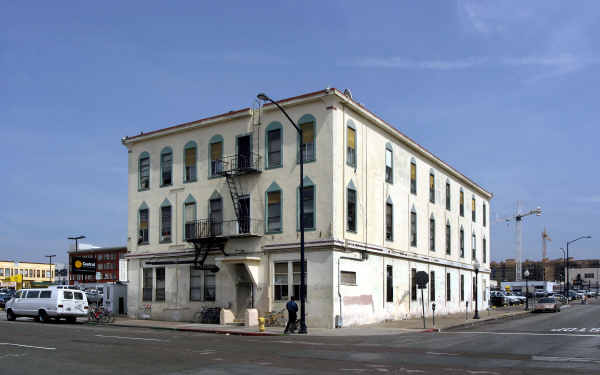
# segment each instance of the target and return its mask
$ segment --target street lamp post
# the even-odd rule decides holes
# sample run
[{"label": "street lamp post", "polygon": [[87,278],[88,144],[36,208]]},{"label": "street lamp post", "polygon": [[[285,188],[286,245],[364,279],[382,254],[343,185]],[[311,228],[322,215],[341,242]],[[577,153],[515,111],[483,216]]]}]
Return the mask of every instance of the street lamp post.
[{"label": "street lamp post", "polygon": [[581,239],[591,239],[591,236],[587,235],[589,236],[581,236],[573,240],[569,241],[567,241],[566,252],[566,275],[565,279],[566,285],[566,296],[568,302],[569,282],[568,268],[569,264],[569,244],[577,241]]},{"label": "street lamp post", "polygon": [[57,256],[55,255],[48,255],[44,256],[49,258],[49,278],[51,282],[52,280],[52,258]]},{"label": "street lamp post", "polygon": [[287,113],[277,102],[273,100],[264,93],[258,93],[257,98],[263,101],[267,101],[272,103],[283,113],[298,132],[300,139],[300,148],[299,152],[300,166],[300,192],[299,196],[300,216],[300,230],[301,234],[300,249],[300,261],[301,265],[300,286],[300,321],[299,334],[307,334],[305,307],[306,286],[305,283],[305,242],[304,237],[305,233],[304,222],[304,203],[303,168],[304,164],[303,145],[303,134],[302,129],[298,126],[296,124]]},{"label": "street lamp post", "polygon": [[478,309],[478,276],[480,265],[476,258],[473,265],[474,266],[475,274],[475,312],[473,318],[474,319],[480,319]]},{"label": "street lamp post", "polygon": [[563,294],[567,299],[568,302],[568,298],[566,295],[565,285],[566,279],[566,253],[564,249],[564,248],[561,247],[560,249],[563,253],[563,275],[563,283],[562,290]]},{"label": "street lamp post", "polygon": [[529,296],[528,283],[528,279],[530,274],[529,270],[526,270],[524,273],[525,278],[526,282],[526,311],[530,310],[529,309]]},{"label": "street lamp post", "polygon": [[70,240],[75,240],[75,251],[77,254],[78,248],[78,240],[87,238],[85,237],[87,236],[81,235],[77,236],[71,236],[67,238]]}]

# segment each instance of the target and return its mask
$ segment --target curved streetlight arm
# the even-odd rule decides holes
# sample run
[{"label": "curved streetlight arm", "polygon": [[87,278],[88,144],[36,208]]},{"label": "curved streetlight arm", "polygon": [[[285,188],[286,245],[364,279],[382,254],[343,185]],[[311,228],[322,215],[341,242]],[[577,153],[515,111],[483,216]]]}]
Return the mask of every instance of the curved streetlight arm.
[{"label": "curved streetlight arm", "polygon": [[292,124],[296,130],[300,133],[302,132],[301,130],[290,117],[284,109],[275,101],[269,97],[264,94],[260,94],[256,97],[264,101],[268,101],[274,104],[287,118]]},{"label": "curved streetlight arm", "polygon": [[591,239],[591,236],[587,235],[589,236],[581,236],[573,240],[569,241],[567,241],[567,244],[570,244],[577,241],[581,239]]}]

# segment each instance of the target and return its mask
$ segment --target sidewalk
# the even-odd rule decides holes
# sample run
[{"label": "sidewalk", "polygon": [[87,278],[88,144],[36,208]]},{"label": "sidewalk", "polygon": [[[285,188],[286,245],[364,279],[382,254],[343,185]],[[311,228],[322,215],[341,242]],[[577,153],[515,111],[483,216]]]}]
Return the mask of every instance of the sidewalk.
[{"label": "sidewalk", "polygon": [[[488,323],[502,319],[513,319],[525,316],[529,312],[524,310],[523,306],[517,306],[509,308],[493,309],[480,312],[480,320],[472,320],[473,312],[439,316],[435,320],[435,327],[433,327],[431,316],[426,319],[426,326],[424,330],[422,319],[397,320],[353,327],[346,327],[338,329],[315,328],[309,327],[309,336],[362,336],[395,335],[416,332],[435,332],[446,329],[470,326]],[[148,320],[142,320],[123,318],[119,318],[110,325],[137,328],[148,328],[181,331],[251,336],[279,336],[283,334],[283,327],[266,327],[264,332],[259,332],[258,327],[250,327],[191,323]]]}]

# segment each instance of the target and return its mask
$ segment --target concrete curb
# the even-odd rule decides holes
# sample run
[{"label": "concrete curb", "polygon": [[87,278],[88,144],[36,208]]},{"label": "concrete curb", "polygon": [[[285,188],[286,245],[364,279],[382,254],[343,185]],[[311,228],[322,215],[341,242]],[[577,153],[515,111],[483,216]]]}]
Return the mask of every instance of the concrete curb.
[{"label": "concrete curb", "polygon": [[[482,320],[474,321],[467,322],[454,325],[443,328],[444,330],[449,330],[472,327],[479,326],[487,324],[501,322],[499,321],[518,319],[523,318],[530,315],[532,311],[524,311],[515,313]],[[442,330],[443,329],[439,329],[438,332]]]},{"label": "concrete curb", "polygon": [[248,336],[282,336],[282,334],[275,333],[261,332],[249,332],[230,330],[209,329],[199,328],[166,327],[154,326],[143,326],[128,324],[113,324],[104,325],[106,326],[121,327],[149,329],[164,330],[176,331],[185,332],[196,332],[200,333],[221,334],[227,335]]}]

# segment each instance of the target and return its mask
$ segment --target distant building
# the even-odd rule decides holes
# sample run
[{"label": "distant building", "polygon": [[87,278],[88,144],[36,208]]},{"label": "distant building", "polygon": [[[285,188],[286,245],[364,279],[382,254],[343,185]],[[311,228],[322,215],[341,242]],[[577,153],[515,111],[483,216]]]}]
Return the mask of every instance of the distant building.
[{"label": "distant building", "polygon": [[55,275],[55,265],[47,263],[31,262],[7,261],[0,261],[0,286],[5,287],[16,287],[16,281],[11,281],[10,278],[14,276],[22,275],[23,287],[29,286],[33,283],[44,282],[53,282]]},{"label": "distant building", "polygon": [[[568,274],[571,285],[575,288],[598,288],[600,285],[600,267],[585,267],[579,268],[569,267]],[[570,261],[570,266],[572,263]]]},{"label": "distant building", "polygon": [[121,247],[94,248],[87,250],[73,251],[69,251],[69,285],[82,285],[117,282],[119,279],[119,260],[124,258],[127,248],[123,246]]},{"label": "distant building", "polygon": [[[550,281],[559,283],[564,282],[565,268],[565,262],[564,258],[551,259],[546,259],[542,261],[525,260],[522,264],[522,272],[529,270],[530,275],[528,280],[545,281]],[[581,279],[586,283],[591,280],[593,282],[598,281],[598,276],[595,270],[600,269],[600,260],[596,259],[576,260],[569,257],[569,277],[573,283],[576,279],[578,274],[581,274]],[[516,281],[516,263],[514,259],[507,259],[499,263],[494,261],[490,263],[491,273],[491,279],[501,282],[509,282]],[[580,271],[588,268],[588,272]],[[590,274],[594,274],[594,279],[591,278]],[[584,277],[587,272],[588,278]]]}]

